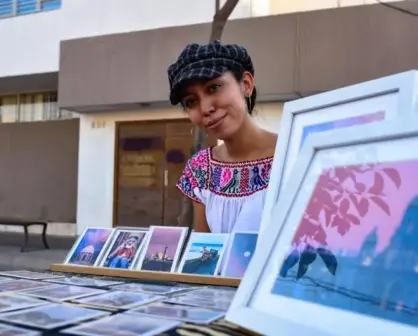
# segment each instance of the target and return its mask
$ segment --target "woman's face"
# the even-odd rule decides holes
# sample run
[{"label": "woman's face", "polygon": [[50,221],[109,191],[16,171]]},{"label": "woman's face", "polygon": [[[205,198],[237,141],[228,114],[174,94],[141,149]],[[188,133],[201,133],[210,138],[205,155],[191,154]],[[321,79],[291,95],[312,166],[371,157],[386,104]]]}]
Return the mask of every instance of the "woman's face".
[{"label": "woman's face", "polygon": [[225,140],[230,138],[239,130],[243,123],[249,116],[247,111],[246,96],[250,95],[253,89],[253,76],[249,73],[245,73],[242,81],[239,83],[230,71],[223,75],[219,77],[206,82],[202,82],[190,83],[185,89],[183,95],[182,104],[188,114],[191,121],[209,135],[211,135],[221,140]]}]

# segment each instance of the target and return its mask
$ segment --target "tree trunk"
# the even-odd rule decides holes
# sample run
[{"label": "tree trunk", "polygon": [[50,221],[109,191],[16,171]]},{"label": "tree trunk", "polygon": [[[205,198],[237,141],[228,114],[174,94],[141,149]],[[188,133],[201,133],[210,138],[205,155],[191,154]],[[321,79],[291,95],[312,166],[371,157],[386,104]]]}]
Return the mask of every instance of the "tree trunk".
[{"label": "tree trunk", "polygon": [[[213,42],[221,39],[223,32],[225,26],[228,19],[232,13],[239,1],[240,0],[226,0],[221,9],[220,4],[220,0],[215,0],[215,13],[213,19],[211,28],[211,32],[209,42]],[[182,209],[181,213],[178,218],[179,225],[188,227],[189,229],[193,229],[194,218],[193,213],[193,205],[191,200],[187,197],[183,197]],[[204,144],[205,136],[201,129],[195,126],[194,131],[194,142],[191,151],[192,155],[203,148]]]}]

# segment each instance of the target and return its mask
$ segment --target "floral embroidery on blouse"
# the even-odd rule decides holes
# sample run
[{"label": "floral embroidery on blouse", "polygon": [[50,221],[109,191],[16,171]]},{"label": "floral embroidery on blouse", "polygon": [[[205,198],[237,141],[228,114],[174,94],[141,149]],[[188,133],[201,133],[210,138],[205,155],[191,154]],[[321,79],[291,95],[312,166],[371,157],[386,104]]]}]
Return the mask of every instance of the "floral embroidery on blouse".
[{"label": "floral embroidery on blouse", "polygon": [[245,197],[264,189],[268,187],[273,157],[258,160],[232,163],[217,161],[211,157],[211,147],[200,151],[192,156],[187,163],[181,176],[177,184],[177,188],[184,194],[196,202],[202,203],[198,196],[194,193],[195,187],[199,190],[207,189],[214,193],[228,197]]}]

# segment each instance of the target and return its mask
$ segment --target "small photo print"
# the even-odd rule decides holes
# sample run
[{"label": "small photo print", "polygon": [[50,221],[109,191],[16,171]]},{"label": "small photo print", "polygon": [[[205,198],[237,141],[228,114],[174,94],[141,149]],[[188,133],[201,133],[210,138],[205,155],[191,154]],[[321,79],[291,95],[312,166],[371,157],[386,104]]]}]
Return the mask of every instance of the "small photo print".
[{"label": "small photo print", "polygon": [[229,234],[197,233],[193,232],[190,237],[188,244],[186,248],[181,262],[179,268],[179,272],[183,273],[203,275],[209,275],[213,276],[218,275],[225,247],[227,245]]},{"label": "small photo print", "polygon": [[74,276],[73,277],[63,278],[52,280],[46,280],[46,281],[57,284],[64,284],[69,285],[80,286],[99,287],[99,288],[103,287],[107,287],[122,284],[124,283],[120,281],[116,281],[104,280],[84,277]]},{"label": "small photo print", "polygon": [[162,285],[144,284],[138,283],[127,283],[119,285],[113,286],[112,289],[120,290],[125,291],[139,292],[146,293],[162,295],[172,294],[177,292],[184,291],[187,287],[176,286]]},{"label": "small photo print", "polygon": [[106,312],[80,307],[62,304],[49,304],[44,306],[21,310],[14,312],[0,314],[0,320],[11,323],[48,330],[87,320],[109,315]]},{"label": "small photo print", "polygon": [[5,324],[1,324],[0,322],[0,336],[39,336],[42,334],[39,332],[30,330],[22,328],[12,326]]},{"label": "small photo print", "polygon": [[58,285],[51,288],[38,289],[29,291],[22,292],[22,294],[35,297],[46,299],[54,301],[66,301],[88,296],[93,295],[105,293],[107,291],[99,289],[94,289],[86,287],[67,285]]},{"label": "small photo print", "polygon": [[16,310],[28,308],[36,307],[47,304],[45,301],[33,298],[18,295],[11,293],[0,293],[0,313]]},{"label": "small photo print", "polygon": [[114,235],[114,237],[109,245],[109,249],[106,252],[103,259],[99,265],[103,267],[117,268],[130,269],[133,267],[133,262],[135,258],[141,251],[144,245],[148,233],[147,231],[129,230],[120,230],[118,229]]},{"label": "small photo print", "polygon": [[106,228],[86,228],[77,240],[73,247],[65,259],[64,264],[71,264],[85,266],[95,266],[100,259],[102,254],[106,248],[114,229]]},{"label": "small photo print", "polygon": [[167,320],[160,318],[153,318],[146,316],[141,316],[134,314],[123,313],[115,315],[64,330],[63,333],[76,335],[89,336],[148,336],[159,335],[178,326],[181,322],[172,320]]},{"label": "small photo print", "polygon": [[256,246],[258,237],[258,232],[234,232],[231,237],[228,248],[228,252],[226,253],[224,265],[222,272],[222,276],[229,277],[241,278],[243,277],[255,251]]},{"label": "small photo print", "polygon": [[40,288],[55,287],[56,285],[50,283],[37,281],[20,279],[21,280],[13,280],[6,282],[0,282],[0,292],[19,291],[23,291],[38,288]]},{"label": "small photo print", "polygon": [[217,299],[225,301],[231,301],[233,300],[236,293],[236,290],[221,289],[207,288],[202,288],[200,289],[195,290],[188,292],[181,296],[184,297],[197,297],[211,299]]},{"label": "small photo print", "polygon": [[150,271],[174,272],[178,262],[180,252],[184,242],[188,229],[183,227],[169,227],[151,226],[148,235],[144,248],[136,268],[141,270]]},{"label": "small photo print", "polygon": [[11,278],[9,277],[3,276],[5,277],[1,276],[0,277],[0,283],[3,282],[11,281]]},{"label": "small photo print", "polygon": [[12,277],[17,278],[32,280],[44,280],[51,279],[62,278],[65,276],[59,275],[55,275],[47,273],[34,272],[30,271],[22,270],[24,271],[8,271],[0,272],[0,276]]},{"label": "small photo print", "polygon": [[190,296],[180,296],[167,299],[163,300],[164,302],[169,303],[181,305],[211,309],[218,311],[225,312],[229,309],[231,302],[230,300],[212,299],[206,297]]},{"label": "small photo print", "polygon": [[223,317],[224,317],[225,313],[211,310],[188,306],[181,305],[177,305],[161,303],[156,303],[143,307],[137,308],[128,312],[133,313],[137,313],[154,316],[155,317],[161,317],[171,319],[180,320],[186,322],[198,324],[208,324],[213,322]]},{"label": "small photo print", "polygon": [[75,302],[85,305],[96,307],[100,307],[114,309],[129,309],[143,304],[147,304],[163,298],[159,296],[145,294],[122,291],[112,291],[106,293],[85,298],[81,299],[75,300]]},{"label": "small photo print", "polygon": [[147,233],[146,231],[130,230],[122,230],[118,229],[114,235],[114,237],[109,245],[109,248],[106,252],[103,259],[99,265],[103,267],[129,269],[133,268],[133,262],[135,258],[141,251],[146,240]]}]

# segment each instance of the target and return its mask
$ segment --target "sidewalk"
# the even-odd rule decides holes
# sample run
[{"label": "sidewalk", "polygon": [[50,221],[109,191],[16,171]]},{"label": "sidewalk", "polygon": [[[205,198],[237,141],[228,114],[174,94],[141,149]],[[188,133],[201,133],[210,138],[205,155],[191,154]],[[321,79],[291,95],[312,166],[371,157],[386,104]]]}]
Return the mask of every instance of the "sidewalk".
[{"label": "sidewalk", "polygon": [[20,250],[23,240],[23,234],[7,233],[0,233],[0,271],[5,270],[26,270],[39,271],[49,269],[50,265],[54,263],[61,263],[64,259],[74,242],[76,238],[70,238],[54,236],[49,236],[46,238],[51,249],[48,250],[44,249],[39,235],[31,235],[29,243],[30,251],[22,253]]}]

